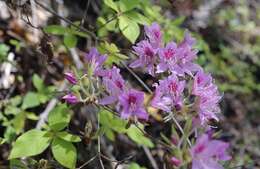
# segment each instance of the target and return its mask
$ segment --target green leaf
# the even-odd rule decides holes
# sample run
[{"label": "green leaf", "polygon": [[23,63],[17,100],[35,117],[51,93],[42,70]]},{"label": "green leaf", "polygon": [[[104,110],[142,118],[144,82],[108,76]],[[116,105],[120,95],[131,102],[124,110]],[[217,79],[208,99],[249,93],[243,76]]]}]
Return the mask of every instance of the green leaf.
[{"label": "green leaf", "polygon": [[119,10],[117,4],[112,0],[104,0],[104,2],[107,6],[111,8],[117,12],[119,12]]},{"label": "green leaf", "polygon": [[145,16],[135,11],[132,11],[124,14],[132,20],[140,24],[145,25],[150,25],[151,21]]},{"label": "green leaf", "polygon": [[77,38],[76,36],[71,34],[68,34],[64,36],[64,44],[69,48],[74,48],[77,44],[78,39]]},{"label": "green leaf", "polygon": [[9,159],[18,158],[22,157],[33,156],[41,153],[49,146],[51,139],[51,138],[47,131],[43,131],[35,129],[33,129],[28,131],[19,137],[18,138],[14,144],[10,154]]},{"label": "green leaf", "polygon": [[6,141],[4,138],[0,137],[0,145],[4,144]]},{"label": "green leaf", "polygon": [[[151,148],[155,146],[154,145],[152,141],[148,138],[143,135],[143,134],[137,127],[132,125],[127,131],[127,134],[130,138],[131,139],[139,145],[143,145]],[[143,128],[143,126],[141,125],[138,127]]]},{"label": "green leaf", "polygon": [[41,104],[42,103],[43,104],[47,102],[48,101],[49,101],[51,95],[49,94],[45,91],[43,92],[45,93],[37,93],[38,98]]},{"label": "green leaf", "polygon": [[123,34],[131,43],[135,43],[135,42],[138,37],[140,33],[140,29],[137,23],[129,18],[125,16],[120,16],[119,19],[119,27]]},{"label": "green leaf", "polygon": [[65,35],[66,32],[68,32],[68,28],[58,25],[50,25],[46,27],[45,26],[44,30],[47,34],[48,33],[55,35]]},{"label": "green leaf", "polygon": [[5,131],[4,134],[4,138],[6,141],[6,142],[10,143],[15,140],[16,134],[15,130],[12,126],[8,126]]},{"label": "green leaf", "polygon": [[18,95],[14,97],[13,97],[9,100],[12,106],[19,106],[17,105],[21,104],[22,100],[22,97],[19,95]]},{"label": "green leaf", "polygon": [[32,108],[40,105],[40,102],[38,98],[36,93],[32,92],[28,92],[25,96],[23,100],[22,107],[22,109]]},{"label": "green leaf", "polygon": [[59,131],[63,129],[67,126],[70,121],[71,115],[70,116],[70,111],[66,105],[67,104],[61,104],[56,107],[50,112],[48,117],[48,121],[50,128],[56,131]]},{"label": "green leaf", "polygon": [[32,81],[34,86],[37,90],[39,92],[43,90],[44,88],[44,84],[43,80],[38,76],[40,75],[34,74],[32,78]]},{"label": "green leaf", "polygon": [[140,1],[138,0],[121,0],[117,3],[119,4],[120,11],[123,12],[129,11],[133,9],[139,5]]},{"label": "green leaf", "polygon": [[76,149],[72,143],[66,141],[59,138],[55,138],[52,143],[51,148],[54,158],[62,165],[65,167],[69,168],[74,169],[76,164],[77,154]]},{"label": "green leaf", "polygon": [[66,141],[73,142],[80,142],[81,140],[79,136],[70,134],[70,133],[63,131],[64,132],[60,132],[56,133],[57,136],[62,139]]},{"label": "green leaf", "polygon": [[114,63],[118,64],[122,61],[128,59],[128,56],[118,53],[120,52],[118,48],[115,44],[112,43],[110,44],[107,42],[103,43],[102,42],[100,46],[100,50],[103,54],[104,53],[108,54],[108,58],[105,63],[108,65],[112,65]]},{"label": "green leaf", "polygon": [[128,168],[129,169],[145,169],[145,167],[142,167],[138,164],[133,162],[131,163],[130,164]]},{"label": "green leaf", "polygon": [[17,134],[21,132],[23,129],[25,124],[26,116],[25,112],[20,112],[20,113],[16,115],[14,119],[12,121],[13,126]]},{"label": "green leaf", "polygon": [[5,115],[12,115],[10,114],[15,115],[21,112],[22,111],[19,107],[11,106],[6,106],[5,110],[4,111]]},{"label": "green leaf", "polygon": [[0,61],[3,60],[5,60],[7,55],[10,48],[10,47],[6,45],[1,43],[0,46]]},{"label": "green leaf", "polygon": [[31,112],[26,112],[26,118],[32,120],[38,120],[39,118],[35,113]]}]

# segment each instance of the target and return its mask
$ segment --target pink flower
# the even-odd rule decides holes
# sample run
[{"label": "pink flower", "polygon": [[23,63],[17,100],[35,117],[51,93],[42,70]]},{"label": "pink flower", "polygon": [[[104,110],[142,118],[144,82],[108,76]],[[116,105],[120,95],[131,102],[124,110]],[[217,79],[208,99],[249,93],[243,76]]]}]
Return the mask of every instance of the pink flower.
[{"label": "pink flower", "polygon": [[96,48],[91,48],[93,49],[90,49],[89,53],[86,54],[85,58],[86,60],[89,64],[91,71],[93,71],[94,75],[99,76],[103,73],[104,69],[103,71],[102,66],[103,65],[107,58],[106,55],[101,55]]},{"label": "pink flower", "polygon": [[147,69],[148,73],[154,76],[156,60],[157,56],[156,57],[157,51],[157,49],[154,49],[150,43],[146,40],[144,40],[140,42],[135,46],[133,47],[135,52],[136,52],[139,57],[139,58],[130,64],[130,67],[134,68],[141,67],[145,67]]},{"label": "pink flower", "polygon": [[196,59],[198,50],[193,49],[192,45],[195,43],[195,39],[191,37],[189,33],[187,31],[185,34],[184,40],[178,45],[178,49],[176,53],[177,59],[175,66],[173,66],[171,70],[171,72],[180,76],[184,76],[185,74],[186,73],[192,76],[193,74],[191,73],[196,72],[202,69],[200,66],[192,62]]},{"label": "pink flower", "polygon": [[207,134],[204,134],[198,138],[196,144],[192,147],[190,152],[192,157],[192,169],[225,169],[217,162],[220,161],[226,161],[231,159],[231,158],[226,152],[226,150],[229,146],[229,144],[218,140],[211,140]]},{"label": "pink flower", "polygon": [[75,95],[70,93],[71,94],[68,94],[62,97],[62,99],[66,101],[67,103],[71,104],[75,104],[79,102],[78,99]]},{"label": "pink flower", "polygon": [[156,23],[152,23],[152,25],[150,26],[146,26],[144,27],[146,36],[148,37],[149,41],[154,48],[157,48],[161,46],[162,44],[162,35],[160,26]]},{"label": "pink flower", "polygon": [[156,73],[166,72],[164,71],[169,70],[174,70],[174,66],[176,65],[177,61],[177,46],[175,42],[171,42],[167,44],[165,48],[163,48],[159,49],[159,52],[160,62],[157,66],[157,70]]},{"label": "pink flower", "polygon": [[131,90],[125,91],[119,96],[119,106],[121,110],[121,118],[126,119],[130,117],[131,116],[136,116],[137,118],[146,120],[148,119],[148,115],[143,106],[144,98],[144,93],[133,89],[129,89]]},{"label": "pink flower", "polygon": [[74,85],[77,84],[77,80],[75,76],[72,72],[68,72],[64,73],[66,80],[67,80],[72,84]]},{"label": "pink flower", "polygon": [[175,157],[171,157],[171,159],[170,160],[173,165],[177,167],[181,165],[181,160],[180,160]]},{"label": "pink flower", "polygon": [[174,108],[179,109],[182,107],[183,103],[183,99],[182,97],[185,85],[185,81],[179,81],[179,80],[176,75],[172,75],[167,78],[159,81],[159,85],[157,85],[154,98],[153,99],[151,103],[152,106],[156,108],[158,108],[164,111],[169,112]]},{"label": "pink flower", "polygon": [[202,125],[206,123],[208,120],[213,119],[218,120],[218,118],[216,114],[220,113],[219,102],[222,98],[219,93],[218,90],[217,86],[212,82],[212,77],[208,74],[203,73],[205,72],[200,71],[195,75],[192,90],[192,94],[198,97],[196,97],[195,105],[199,115],[200,120]]},{"label": "pink flower", "polygon": [[119,95],[124,91],[126,87],[125,86],[125,82],[120,74],[120,69],[119,69],[115,66],[112,67],[114,68],[105,71],[103,78],[102,77],[103,84],[106,90],[109,94],[109,96],[107,96],[100,100],[100,104],[107,105],[107,104],[111,104],[115,103],[118,99]]}]

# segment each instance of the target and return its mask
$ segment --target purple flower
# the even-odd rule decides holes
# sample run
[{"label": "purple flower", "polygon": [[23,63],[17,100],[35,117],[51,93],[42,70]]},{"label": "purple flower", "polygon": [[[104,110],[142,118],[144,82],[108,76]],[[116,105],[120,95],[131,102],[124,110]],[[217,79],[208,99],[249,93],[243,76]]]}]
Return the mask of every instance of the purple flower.
[{"label": "purple flower", "polygon": [[90,53],[86,54],[85,58],[89,64],[91,66],[89,67],[91,71],[92,72],[97,76],[100,76],[104,70],[102,68],[103,63],[105,62],[107,58],[106,55],[101,55],[96,48],[92,48],[89,52]]},{"label": "purple flower", "polygon": [[176,74],[180,76],[184,76],[185,74],[186,73],[192,76],[193,75],[192,72],[196,72],[202,69],[201,68],[201,67],[193,62],[197,55],[198,50],[193,49],[192,45],[195,43],[195,39],[191,37],[189,33],[187,31],[185,34],[184,40],[178,45],[178,49],[176,53],[177,59],[175,66],[172,66],[171,71]]},{"label": "purple flower", "polygon": [[205,72],[200,71],[195,75],[192,90],[192,94],[196,96],[197,96],[195,102],[195,106],[198,112],[200,120],[202,125],[206,123],[208,120],[213,119],[218,120],[218,117],[215,115],[220,112],[219,103],[222,97],[219,94],[217,86],[212,82],[212,77],[208,74],[203,73]]},{"label": "purple flower", "polygon": [[171,157],[170,161],[173,165],[177,167],[181,165],[181,160],[179,160],[179,159],[175,157]]},{"label": "purple flower", "polygon": [[195,145],[192,147],[190,152],[192,157],[192,169],[225,169],[217,162],[220,161],[226,161],[231,159],[231,158],[227,153],[226,151],[229,146],[229,144],[218,140],[211,140],[207,134],[202,134],[198,139]]},{"label": "purple flower", "polygon": [[177,60],[177,54],[176,56],[177,51],[177,47],[176,43],[172,42],[171,42],[167,44],[165,48],[162,48],[158,51],[160,59],[160,63],[157,65],[157,69],[156,73],[166,72],[164,71],[169,70],[175,71],[173,69],[176,64]]},{"label": "purple flower", "polygon": [[156,108],[158,108],[164,111],[169,112],[174,108],[179,109],[182,107],[183,103],[183,99],[182,97],[185,85],[185,81],[179,81],[177,77],[178,76],[172,75],[167,78],[167,79],[159,81],[159,85],[157,84],[155,95],[151,103],[152,106]]},{"label": "purple flower", "polygon": [[132,116],[136,116],[137,118],[146,120],[148,119],[148,115],[146,111],[143,106],[144,98],[144,93],[133,89],[129,89],[131,90],[125,91],[119,96],[119,106],[122,110],[121,111],[121,118],[126,119]]},{"label": "purple flower", "polygon": [[134,68],[139,67],[146,67],[149,74],[151,74],[153,77],[154,75],[156,60],[157,49],[154,49],[150,43],[146,40],[144,40],[140,42],[135,46],[133,48],[136,53],[140,57],[132,63],[131,62],[130,67]]},{"label": "purple flower", "polygon": [[67,80],[72,84],[74,85],[77,84],[77,80],[75,76],[72,72],[68,72],[64,73],[66,80]]},{"label": "purple flower", "polygon": [[146,26],[144,27],[146,36],[148,37],[149,41],[152,45],[153,47],[158,48],[161,46],[162,42],[162,35],[160,27],[157,23],[152,23],[152,25],[150,26]]},{"label": "purple flower", "polygon": [[70,104],[74,104],[79,102],[78,99],[75,95],[70,93],[71,94],[68,94],[62,97],[62,99],[66,101],[66,102]]},{"label": "purple flower", "polygon": [[105,71],[104,75],[102,81],[103,79],[103,84],[106,90],[109,94],[109,96],[107,96],[100,100],[100,104],[101,104],[105,105],[114,103],[118,100],[118,96],[125,90],[125,83],[121,75],[120,74],[120,69],[116,68],[118,67],[113,66],[113,68]]}]

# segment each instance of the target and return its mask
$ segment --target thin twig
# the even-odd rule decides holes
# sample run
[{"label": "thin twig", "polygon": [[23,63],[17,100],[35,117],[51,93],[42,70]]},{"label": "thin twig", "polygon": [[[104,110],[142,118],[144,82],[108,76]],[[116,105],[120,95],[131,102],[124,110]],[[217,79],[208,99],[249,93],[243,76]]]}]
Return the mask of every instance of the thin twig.
[{"label": "thin twig", "polygon": [[89,160],[83,164],[79,167],[76,169],[81,169],[86,166],[94,160],[98,155],[97,153],[95,156],[94,156]]},{"label": "thin twig", "polygon": [[85,9],[83,14],[82,19],[80,23],[80,26],[84,25],[84,23],[87,18],[87,14],[91,0],[87,0],[86,8]]},{"label": "thin twig", "polygon": [[94,33],[81,26],[79,26],[75,24],[71,21],[70,20],[59,15],[58,13],[42,4],[39,2],[37,1],[39,0],[35,0],[35,3],[42,8],[55,16],[64,21],[75,27],[81,31],[86,33],[90,35],[90,36],[96,40],[100,40]]},{"label": "thin twig", "polygon": [[137,74],[128,67],[125,63],[121,62],[124,67],[133,75],[144,88],[151,94],[153,94],[152,90],[145,84]]},{"label": "thin twig", "polygon": [[150,151],[147,147],[143,146],[142,147],[144,151],[151,163],[153,168],[155,169],[159,169],[158,165],[157,164]]},{"label": "thin twig", "polygon": [[[174,122],[182,134],[183,135],[185,135],[184,131],[174,116],[172,112],[170,112],[171,117]],[[190,147],[192,146],[192,145],[188,137],[186,139]]]}]

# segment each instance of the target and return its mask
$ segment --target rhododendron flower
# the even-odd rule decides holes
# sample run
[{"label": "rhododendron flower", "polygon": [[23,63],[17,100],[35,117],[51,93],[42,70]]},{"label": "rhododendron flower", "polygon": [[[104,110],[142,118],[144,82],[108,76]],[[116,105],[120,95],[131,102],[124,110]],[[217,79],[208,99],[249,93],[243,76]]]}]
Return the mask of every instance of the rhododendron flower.
[{"label": "rhododendron flower", "polygon": [[192,62],[196,59],[197,53],[198,51],[194,49],[192,47],[195,42],[195,39],[191,37],[189,33],[187,31],[185,34],[184,40],[178,45],[178,49],[176,54],[177,58],[177,60],[175,66],[172,67],[171,71],[176,74],[182,76],[186,75],[184,74],[186,73],[192,76],[193,75],[192,72],[196,72],[202,69],[200,68],[202,67]]},{"label": "rhododendron flower", "polygon": [[74,85],[77,84],[77,80],[75,76],[72,72],[67,72],[65,73],[64,73],[66,80],[69,80],[67,81]]},{"label": "rhododendron flower", "polygon": [[131,62],[130,67],[134,68],[139,67],[145,67],[147,69],[148,73],[154,76],[156,60],[157,49],[154,49],[150,43],[146,40],[144,40],[140,42],[135,46],[133,48],[136,53],[140,57],[132,63]]},{"label": "rhododendron flower", "polygon": [[107,96],[104,98],[100,100],[100,104],[106,105],[109,104],[115,103],[118,99],[118,97],[123,91],[126,87],[125,88],[125,83],[121,75],[120,74],[120,69],[116,68],[118,67],[113,66],[113,68],[105,71],[104,75],[102,81],[103,79],[103,85],[105,86],[106,90],[109,94],[109,96]]},{"label": "rhododendron flower", "polygon": [[66,101],[67,103],[72,104],[78,103],[78,99],[74,94],[70,93],[71,94],[68,94],[62,97],[62,99]]},{"label": "rhododendron flower", "polygon": [[161,46],[162,44],[162,35],[160,27],[157,23],[152,23],[152,25],[150,26],[146,26],[144,27],[146,36],[148,37],[149,41],[155,49],[156,48],[157,48]]},{"label": "rhododendron flower", "polygon": [[176,43],[172,42],[171,42],[167,44],[165,48],[163,48],[159,49],[158,53],[160,58],[160,62],[157,66],[157,70],[156,73],[160,73],[165,71],[168,70],[174,71],[174,66],[176,65],[177,59],[177,54],[176,56],[177,51],[177,47]]},{"label": "rhododendron flower", "polygon": [[219,103],[222,97],[220,95],[217,87],[212,81],[212,77],[208,74],[206,74],[201,71],[200,71],[195,75],[192,90],[192,94],[196,96],[195,106],[196,106],[199,116],[202,125],[206,123],[208,120],[213,119],[218,120],[218,117],[215,115],[220,112]]},{"label": "rhododendron flower", "polygon": [[167,79],[159,81],[159,85],[157,84],[155,95],[151,103],[152,106],[156,108],[160,109],[167,112],[172,112],[170,111],[174,108],[179,109],[182,107],[183,103],[183,99],[182,97],[185,85],[185,81],[179,81],[178,77],[174,75],[172,75],[167,78]]},{"label": "rhododendron flower", "polygon": [[146,120],[148,119],[148,115],[146,111],[143,106],[144,98],[144,93],[133,89],[131,89],[122,93],[119,97],[119,106],[122,110],[121,111],[121,118],[126,119],[132,116],[136,116],[137,118]]},{"label": "rhododendron flower", "polygon": [[107,59],[106,55],[101,55],[96,48],[92,48],[92,50],[91,48],[88,54],[86,54],[85,58],[88,62],[90,66],[91,72],[95,73],[93,74],[98,76],[101,75],[103,71],[102,66],[106,59]]},{"label": "rhododendron flower", "polygon": [[229,144],[222,141],[210,139],[208,135],[204,134],[200,137],[199,137],[195,145],[192,147],[190,152],[192,157],[192,169],[225,169],[217,162],[222,161],[226,161],[231,159],[231,158],[227,153],[226,151],[229,146]]}]

